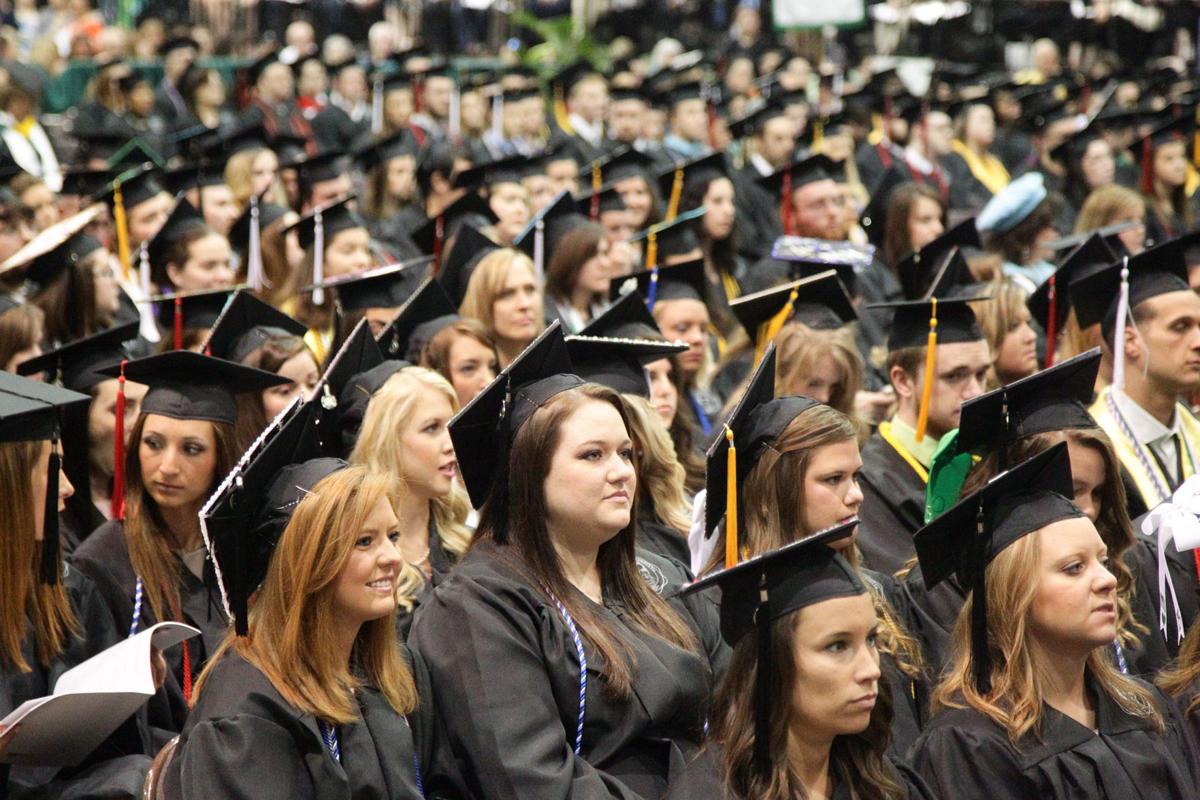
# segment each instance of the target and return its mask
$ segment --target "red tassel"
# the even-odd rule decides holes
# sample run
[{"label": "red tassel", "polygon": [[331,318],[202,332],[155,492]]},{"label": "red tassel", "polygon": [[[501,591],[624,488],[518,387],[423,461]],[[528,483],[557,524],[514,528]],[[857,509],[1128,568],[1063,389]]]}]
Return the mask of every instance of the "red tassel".
[{"label": "red tassel", "polygon": [[420,114],[423,110],[423,96],[424,84],[423,80],[417,80],[413,86],[413,103],[414,113]]},{"label": "red tassel", "polygon": [[791,194],[792,180],[791,167],[785,169],[782,181],[782,186],[780,204],[780,215],[783,231],[785,235],[793,235],[793,210]]},{"label": "red tassel", "polygon": [[177,295],[174,300],[173,339],[174,350],[180,350],[183,348],[183,315],[182,298]]},{"label": "red tassel", "polygon": [[123,520],[125,513],[125,444],[124,423],[126,404],[124,367],[127,361],[123,359],[120,365],[120,373],[118,377],[118,392],[116,400],[113,451],[114,466],[112,500],[112,514],[114,519]]},{"label": "red tassel", "polygon": [[1049,299],[1049,305],[1046,330],[1046,349],[1045,368],[1053,367],[1057,329],[1057,301],[1056,274],[1050,276],[1048,293]]},{"label": "red tassel", "polygon": [[437,216],[435,223],[433,250],[433,261],[431,270],[431,274],[436,276],[440,271],[442,260],[444,232],[444,223],[445,219],[444,214]]},{"label": "red tassel", "polygon": [[709,146],[714,149],[717,147],[716,132],[717,114],[715,104],[710,102],[706,105],[708,118],[708,132]]},{"label": "red tassel", "polygon": [[1153,189],[1152,160],[1152,144],[1148,136],[1142,143],[1141,166],[1141,191],[1147,196],[1151,194]]},{"label": "red tassel", "polygon": [[186,702],[190,705],[192,697],[192,669],[190,661],[190,653],[187,640],[182,642],[182,666],[183,670],[182,683],[182,691]]}]

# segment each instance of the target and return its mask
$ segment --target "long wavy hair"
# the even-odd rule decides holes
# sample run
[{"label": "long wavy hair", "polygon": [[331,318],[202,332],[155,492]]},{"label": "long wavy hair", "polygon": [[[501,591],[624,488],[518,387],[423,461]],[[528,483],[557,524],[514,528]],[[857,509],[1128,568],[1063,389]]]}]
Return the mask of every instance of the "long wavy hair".
[{"label": "long wavy hair", "polygon": [[670,435],[657,413],[646,399],[635,395],[624,395],[631,428],[631,437],[636,443],[637,474],[639,478],[638,491],[638,504],[647,503],[657,521],[686,537],[690,529],[690,505],[684,490],[686,471],[677,459]]},{"label": "long wavy hair", "polygon": [[[1031,732],[1040,733],[1047,678],[1046,665],[1042,663],[1032,642],[1029,626],[1030,612],[1039,584],[1029,578],[1039,570],[1041,531],[1028,535],[1001,551],[985,570],[985,588],[989,608],[1006,610],[1003,614],[989,614],[987,645],[991,659],[990,690],[985,693],[978,690],[974,680],[971,647],[971,623],[973,598],[969,595],[951,634],[950,657],[942,681],[934,691],[931,704],[933,712],[942,707],[974,709],[1003,728],[1014,745]],[[1149,689],[1122,673],[1112,664],[1102,646],[1089,653],[1086,666],[1096,688],[1127,713],[1150,721],[1159,731],[1163,731],[1163,718]]]},{"label": "long wavy hair", "polygon": [[856,343],[853,328],[845,326],[832,330],[815,329],[797,321],[785,326],[776,339],[778,356],[776,369],[777,395],[804,394],[808,379],[823,358],[831,359],[840,373],[839,379],[831,388],[828,405],[850,418],[858,428],[860,442],[864,441],[869,429],[857,416],[854,409],[855,396],[863,386],[864,362]]},{"label": "long wavy hair", "polygon": [[1178,699],[1187,699],[1185,715],[1190,716],[1200,711],[1200,692],[1195,692],[1195,683],[1200,677],[1200,622],[1193,622],[1180,648],[1176,661],[1158,675],[1156,683],[1168,696]]},{"label": "long wavy hair", "polygon": [[[422,367],[405,367],[394,374],[376,391],[368,405],[355,445],[348,459],[350,463],[363,465],[375,472],[386,472],[395,478],[393,505],[397,504],[400,494],[406,492],[404,477],[407,470],[405,454],[397,441],[398,433],[411,424],[415,416],[421,412],[421,388],[428,388],[445,397],[449,401],[453,414],[459,410],[458,398],[452,386],[438,373]],[[465,523],[471,508],[465,490],[455,481],[448,496],[431,499],[430,510],[444,548],[457,559],[465,553],[473,535]]]},{"label": "long wavy hair", "polygon": [[[273,335],[241,359],[240,363],[276,374],[287,361],[309,348],[303,338],[290,334]],[[244,449],[249,446],[266,427],[269,421],[259,392],[237,395],[238,409],[235,430],[239,446]]]},{"label": "long wavy hair", "polygon": [[53,585],[44,584],[39,577],[44,542],[36,539],[32,478],[34,470],[42,468],[43,441],[0,443],[0,486],[5,486],[5,500],[0,505],[0,653],[0,665],[19,673],[32,670],[21,649],[26,637],[31,634],[38,663],[45,668],[65,650],[71,638],[81,631],[61,579]]},{"label": "long wavy hair", "polygon": [[[786,758],[774,758],[770,774],[764,777],[754,769],[755,693],[758,664],[758,632],[755,627],[734,646],[729,665],[715,695],[714,740],[724,747],[724,786],[739,800],[792,800],[809,796],[801,778]],[[832,743],[829,766],[849,785],[852,797],[885,800],[907,798],[907,793],[895,778],[886,756],[891,737],[892,699],[887,681],[880,680],[878,697],[865,730],[859,733],[837,736]],[[778,657],[772,661],[769,695],[784,700],[775,705],[770,727],[771,753],[786,753],[789,733],[795,724],[793,705],[786,699],[795,697],[800,679],[794,658]],[[797,632],[807,608],[772,621],[770,628],[772,654],[795,653]]]},{"label": "long wavy hair", "polygon": [[672,440],[677,459],[685,471],[684,489],[693,496],[705,487],[706,465],[703,455],[695,441],[698,428],[698,424],[688,398],[689,387],[688,380],[679,364],[678,356],[670,356],[671,366],[670,379],[676,390],[677,396],[677,409],[668,429]]},{"label": "long wavy hair", "polygon": [[[184,566],[172,549],[169,531],[156,502],[148,492],[143,481],[140,459],[140,446],[147,413],[143,412],[138,417],[129,434],[125,462],[126,479],[124,532],[131,562],[135,572],[143,582],[144,596],[159,621],[180,619],[181,611],[180,582]],[[228,423],[210,422],[214,434],[216,454],[214,470],[205,494],[211,494],[221,479],[231,471],[241,453],[237,445],[234,427]]]},{"label": "long wavy hair", "polygon": [[[627,431],[630,427],[625,403],[617,392],[599,385],[587,384],[555,395],[528,418],[515,435],[507,462],[497,479],[507,481],[507,492],[494,488],[482,507],[475,542],[494,543],[501,558],[528,579],[529,583],[550,602],[557,597],[574,620],[581,635],[598,652],[604,693],[612,699],[625,700],[631,695],[636,656],[566,578],[546,522],[548,514],[544,486],[565,423],[585,404],[597,401],[611,405],[619,413]],[[683,649],[698,651],[697,636],[680,615],[639,576],[635,557],[637,508],[636,494],[628,525],[598,549],[597,565],[605,595],[624,606],[631,626]]]},{"label": "long wavy hair", "polygon": [[365,685],[378,690],[396,713],[406,714],[416,708],[418,700],[414,681],[396,636],[396,611],[362,625],[355,641],[351,665],[342,661],[336,648],[329,647],[342,623],[334,610],[338,579],[354,549],[356,541],[378,501],[389,497],[391,478],[357,465],[338,471],[320,480],[296,507],[272,555],[267,575],[248,613],[249,637],[238,637],[230,632],[209,661],[196,684],[196,698],[203,692],[207,678],[224,653],[232,648],[259,669],[290,704],[329,723],[346,724],[360,719],[354,692]]},{"label": "long wavy hair", "polygon": [[96,333],[109,327],[112,322],[112,313],[96,309],[94,268],[99,260],[109,258],[108,250],[101,248],[65,268],[33,297],[32,302],[43,310],[45,317],[45,337],[51,341],[65,343]]},{"label": "long wavy hair", "polygon": [[0,313],[0,371],[17,354],[29,349],[43,339],[44,314],[37,306],[25,303]]}]

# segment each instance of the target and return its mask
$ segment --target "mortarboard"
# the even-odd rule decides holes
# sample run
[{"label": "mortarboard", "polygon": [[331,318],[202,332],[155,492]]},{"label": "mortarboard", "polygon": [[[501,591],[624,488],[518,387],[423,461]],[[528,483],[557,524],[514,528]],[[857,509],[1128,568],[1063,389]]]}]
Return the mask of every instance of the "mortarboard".
[{"label": "mortarboard", "polygon": [[951,228],[923,247],[903,258],[897,268],[905,299],[918,299],[926,295],[931,278],[946,253],[953,248],[978,248],[982,246],[974,218],[969,218]]},{"label": "mortarboard", "polygon": [[157,304],[157,317],[160,327],[172,331],[173,341],[173,348],[177,350],[183,347],[183,334],[184,330],[209,329],[213,327],[233,295],[243,286],[233,286],[214,289],[209,289],[155,296],[148,299]]},{"label": "mortarboard", "polygon": [[519,183],[528,167],[530,159],[522,155],[515,155],[478,164],[462,171],[454,177],[452,188],[457,189],[472,190],[501,183]]},{"label": "mortarboard", "polygon": [[[839,280],[853,295],[857,285],[857,272],[871,266],[876,248],[870,245],[859,245],[849,242],[806,237],[782,236],[772,245],[771,260],[786,262],[785,271],[793,280],[814,275],[832,269],[836,270]],[[752,272],[749,283],[754,283],[754,273],[767,274],[757,266]]]},{"label": "mortarboard", "polygon": [[502,248],[483,233],[473,224],[466,222],[459,228],[454,244],[437,274],[437,280],[456,306],[460,305],[465,297],[471,276],[475,268],[485,255]]},{"label": "mortarboard", "polygon": [[597,172],[600,184],[612,183],[636,176],[651,177],[655,164],[654,158],[628,145],[624,145],[584,166],[583,172],[591,176],[593,191],[597,184]]},{"label": "mortarboard", "polygon": [[601,313],[595,317],[579,331],[579,335],[584,336],[635,339],[650,339],[661,338],[661,333],[640,292],[634,289],[619,296]]},{"label": "mortarboard", "polygon": [[[424,278],[431,256],[421,256],[411,260],[381,267],[350,275],[339,276],[323,282],[319,288],[336,290],[337,302],[342,312],[363,311],[374,308],[398,308],[408,300]],[[309,292],[317,288],[316,284],[299,289],[300,292]]]},{"label": "mortarboard", "polygon": [[1099,234],[1114,254],[1115,258],[1128,254],[1118,235],[1128,230],[1144,225],[1144,220],[1138,219],[1114,223],[1097,229],[1087,231],[1048,241],[1040,245],[1043,248],[1058,253],[1068,252],[1080,245],[1094,234]]},{"label": "mortarboard", "polygon": [[[628,241],[633,242],[645,240],[646,244],[643,257],[643,267],[650,269],[658,266],[661,259],[692,254],[701,247],[695,229],[695,224],[708,210],[703,206],[678,214],[674,219],[657,223],[632,235]],[[648,296],[647,301],[652,302],[654,298]]]},{"label": "mortarboard", "polygon": [[237,291],[213,324],[203,349],[205,353],[225,360],[241,363],[246,356],[271,339],[283,336],[303,337],[307,330],[303,324],[246,291]]},{"label": "mortarboard", "polygon": [[755,345],[756,359],[760,359],[768,343],[772,341],[787,323],[794,320],[818,329],[835,329],[858,319],[851,298],[833,269],[812,276],[737,298],[730,302],[730,308]]},{"label": "mortarboard", "polygon": [[737,138],[743,138],[758,135],[769,121],[786,115],[786,108],[781,104],[765,101],[752,110],[737,119],[730,121],[729,128],[731,134]]},{"label": "mortarboard", "polygon": [[150,265],[160,280],[165,280],[166,260],[166,252],[176,241],[189,232],[207,226],[202,213],[184,197],[180,197],[167,219],[157,233],[145,244],[147,257]]},{"label": "mortarboard", "polygon": [[681,300],[694,300],[706,304],[707,290],[707,279],[705,275],[703,259],[695,259],[690,261],[668,267],[659,267],[612,279],[610,285],[610,297],[616,298],[625,293],[635,290],[646,300],[647,307],[652,311],[655,304],[660,301]]},{"label": "mortarboard", "polygon": [[100,373],[99,368],[108,366],[124,357],[128,351],[124,344],[137,338],[139,322],[133,321],[67,343],[21,363],[17,368],[18,373],[25,376],[41,373],[45,374],[49,382],[59,382],[65,388],[73,391],[87,393],[96,385],[110,377]]},{"label": "mortarboard", "polygon": [[100,210],[99,205],[94,205],[76,214],[55,223],[41,231],[0,265],[0,276],[22,269],[28,279],[42,286],[51,282],[60,272],[100,247],[99,241],[81,232],[94,221]]},{"label": "mortarboard", "polygon": [[541,280],[558,244],[565,235],[578,228],[589,223],[589,219],[579,213],[576,205],[569,192],[564,190],[550,203],[536,214],[527,226],[514,238],[514,247],[529,255],[534,262],[536,276]]},{"label": "mortarboard", "polygon": [[801,187],[811,183],[826,180],[838,180],[842,174],[842,166],[822,154],[816,154],[782,167],[771,174],[757,179],[757,183],[779,202],[780,214],[784,235],[792,235],[792,194]]},{"label": "mortarboard", "polygon": [[584,215],[593,220],[598,219],[600,214],[617,211],[622,211],[627,209],[622,196],[612,183],[597,191],[590,191],[577,197],[575,201],[577,213]]},{"label": "mortarboard", "polygon": [[[1150,194],[1152,189],[1154,152],[1161,146],[1174,142],[1184,143],[1185,148],[1193,146],[1193,132],[1195,128],[1195,120],[1192,114],[1184,114],[1167,121],[1157,127],[1145,136],[1137,140],[1130,146],[1129,151],[1140,170],[1140,180],[1139,187],[1143,193]],[[1198,154],[1193,153],[1193,158]]]},{"label": "mortarboard", "polygon": [[717,177],[728,177],[728,171],[723,150],[689,160],[677,163],[672,167],[659,173],[657,179],[659,189],[663,197],[668,198],[664,221],[671,221],[678,215],[680,198],[686,185],[710,181]]},{"label": "mortarboard", "polygon": [[645,370],[646,364],[686,351],[689,346],[681,342],[674,343],[663,341],[661,335],[651,339],[633,339],[586,335],[581,335],[566,337],[567,348],[575,374],[586,381],[603,385],[623,394],[631,394],[649,398],[650,386]]},{"label": "mortarboard", "polygon": [[1117,256],[1099,233],[1093,233],[1076,247],[1063,261],[1057,270],[1028,297],[1026,303],[1031,315],[1042,327],[1046,334],[1046,367],[1052,366],[1058,332],[1065,323],[1070,307],[1070,288],[1075,281],[1099,271],[1117,260]]},{"label": "mortarboard", "polygon": [[438,280],[431,276],[426,278],[407,300],[377,338],[380,349],[386,357],[404,360],[414,364],[419,362],[424,349],[431,339],[445,327],[460,319],[457,309]]},{"label": "mortarboard", "polygon": [[296,170],[302,183],[308,186],[318,183],[337,179],[349,171],[349,158],[345,153],[335,150],[329,150],[309,157],[305,157],[288,163],[280,168],[291,168]]},{"label": "mortarboard", "polygon": [[354,156],[364,171],[368,172],[376,167],[394,158],[417,155],[418,145],[412,133],[405,129],[362,148],[355,152]]},{"label": "mortarboard", "polygon": [[163,180],[166,190],[175,195],[194,189],[213,186],[223,185],[226,157],[222,155],[215,159],[207,158],[203,160],[177,167],[164,173]]},{"label": "mortarboard", "polygon": [[108,203],[111,208],[115,208],[117,195],[119,191],[124,208],[128,210],[146,201],[156,197],[164,191],[159,180],[159,173],[153,164],[147,162],[120,173],[102,190],[98,198]]},{"label": "mortarboard", "polygon": [[335,235],[344,231],[361,228],[366,230],[367,224],[348,204],[356,195],[349,194],[317,207],[288,227],[285,231],[296,230],[301,248],[312,251],[313,269],[313,302],[319,306],[324,300],[323,288],[324,279],[324,250]]},{"label": "mortarboard", "polygon": [[[245,256],[251,242],[251,225],[253,221],[253,203],[249,203],[232,225],[228,237],[231,247]],[[258,224],[260,232],[292,211],[288,208],[268,203],[258,203]]]},{"label": "mortarboard", "polygon": [[486,200],[474,192],[468,192],[444,209],[441,214],[427,219],[409,235],[421,252],[433,255],[436,269],[440,269],[445,241],[454,237],[463,223],[467,221],[482,221],[483,226],[496,223],[497,218]]}]

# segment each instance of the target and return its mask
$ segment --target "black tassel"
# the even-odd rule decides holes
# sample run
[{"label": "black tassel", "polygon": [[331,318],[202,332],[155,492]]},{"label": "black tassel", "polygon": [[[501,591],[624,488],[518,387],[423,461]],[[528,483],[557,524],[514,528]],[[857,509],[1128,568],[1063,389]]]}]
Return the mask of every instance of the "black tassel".
[{"label": "black tassel", "polygon": [[972,590],[973,594],[971,628],[972,661],[976,690],[985,695],[991,691],[990,677],[991,669],[988,641],[985,570],[989,542],[981,503],[977,513],[976,534],[972,556],[973,582]]},{"label": "black tassel", "polygon": [[[249,531],[244,531],[233,538],[234,553],[230,567],[229,585],[228,589],[229,593],[230,610],[234,618],[236,636],[245,636],[249,633],[247,619],[249,586],[246,566],[249,558],[247,550]],[[235,497],[241,498],[243,489],[242,480],[240,475],[237,479],[237,489]]]},{"label": "black tassel", "polygon": [[770,741],[771,737],[771,680],[772,658],[771,635],[771,618],[769,598],[764,584],[760,591],[760,603],[756,613],[756,622],[758,641],[758,658],[754,699],[755,713],[755,734],[753,760],[755,772],[765,780],[769,778],[772,765]]},{"label": "black tassel", "polygon": [[998,460],[998,474],[1007,471],[1008,467],[1008,457],[1007,448],[1010,442],[1010,418],[1007,393],[1005,391],[1002,395],[1002,425],[1000,441],[997,448]]},{"label": "black tassel", "polygon": [[48,585],[57,585],[61,571],[58,505],[59,485],[59,477],[61,466],[61,457],[59,452],[57,434],[51,440],[51,450],[48,468],[46,496],[44,506],[43,534],[41,556],[41,581]]},{"label": "black tassel", "polygon": [[511,377],[507,382],[505,398],[497,422],[497,438],[499,445],[496,458],[496,467],[489,505],[493,520],[493,535],[496,543],[500,545],[507,544],[509,517],[509,463],[512,435],[509,429],[509,418],[511,410]]}]

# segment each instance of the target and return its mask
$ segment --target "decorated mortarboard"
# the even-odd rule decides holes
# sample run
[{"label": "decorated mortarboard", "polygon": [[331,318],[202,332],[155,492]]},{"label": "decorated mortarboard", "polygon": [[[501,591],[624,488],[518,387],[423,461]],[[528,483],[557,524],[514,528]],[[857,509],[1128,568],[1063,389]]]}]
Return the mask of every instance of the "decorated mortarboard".
[{"label": "decorated mortarboard", "polygon": [[[463,480],[473,506],[480,509],[491,498],[490,511],[503,516],[507,511],[508,454],[513,439],[526,420],[550,399],[564,391],[583,385],[585,381],[574,373],[559,321],[555,321],[449,422],[449,429]],[[502,541],[507,534],[502,523],[496,529]]]},{"label": "decorated mortarboard", "polygon": [[185,330],[199,330],[212,328],[234,294],[245,286],[233,286],[213,289],[209,289],[154,296],[148,299],[157,305],[157,319],[160,327],[172,333],[173,349],[183,348],[183,335]]},{"label": "decorated mortarboard", "polygon": [[650,339],[632,339],[585,335],[581,334],[566,337],[567,346],[574,372],[586,381],[603,385],[623,394],[630,394],[650,398],[650,383],[644,365],[687,351],[688,345],[684,342],[665,342],[660,335]]},{"label": "decorated mortarboard", "polygon": [[[363,311],[375,308],[398,308],[408,300],[424,278],[431,256],[421,256],[414,259],[324,281],[319,288],[336,290],[337,304],[343,312]],[[300,288],[300,292],[311,292],[317,288],[316,284]]]},{"label": "decorated mortarboard", "polygon": [[875,250],[874,246],[806,237],[784,236],[777,239],[772,247],[771,258],[788,263],[788,272],[793,280],[818,274],[833,268],[844,286],[853,294],[857,284],[857,273],[868,268],[873,261]]},{"label": "decorated mortarboard", "polygon": [[[643,268],[650,269],[657,267],[663,258],[682,256],[693,253],[701,247],[695,228],[695,223],[703,217],[707,210],[703,205],[695,209],[680,213],[673,219],[654,224],[644,230],[634,233],[628,241],[633,242],[646,241],[642,262]],[[647,296],[648,302],[653,302],[653,297]]]},{"label": "decorated mortarboard", "polygon": [[404,129],[356,151],[354,156],[364,171],[368,171],[395,158],[403,156],[416,156],[419,146],[410,130]]},{"label": "decorated mortarboard", "polygon": [[661,338],[661,334],[658,326],[639,291],[633,289],[619,296],[601,313],[595,317],[579,331],[579,335],[584,336],[636,339],[650,339]]},{"label": "decorated mortarboard", "polygon": [[726,521],[725,537],[725,564],[727,568],[736,565],[740,553],[739,536],[741,517],[737,502],[742,484],[764,451],[787,427],[797,415],[821,403],[811,398],[800,395],[775,398],[776,350],[772,342],[755,369],[743,394],[726,422],[724,433],[716,437],[706,454],[707,465],[705,519],[705,538],[715,535],[723,517]]},{"label": "decorated mortarboard", "polygon": [[627,209],[622,196],[615,186],[611,184],[596,191],[590,191],[577,197],[575,201],[576,209],[578,213],[594,220],[598,218],[600,214],[612,212],[623,211]]},{"label": "decorated mortarboard", "polygon": [[658,186],[663,197],[667,199],[667,206],[664,217],[664,221],[671,221],[677,216],[683,191],[687,185],[701,183],[719,177],[728,177],[728,170],[723,150],[686,161],[677,163],[672,167],[660,172],[657,177]]},{"label": "decorated mortarboard", "polygon": [[536,214],[530,222],[514,239],[514,247],[522,251],[534,261],[535,273],[540,281],[546,267],[551,261],[558,244],[566,234],[589,223],[588,218],[579,213],[576,205],[569,192],[564,190],[550,203]]},{"label": "decorated mortarboard", "polygon": [[137,338],[139,322],[133,321],[64,344],[35,358],[23,362],[16,367],[19,374],[25,376],[43,373],[48,381],[61,383],[64,388],[77,392],[87,393],[96,385],[110,377],[99,372],[100,368],[109,366],[127,355],[126,343]]},{"label": "decorated mortarboard", "polygon": [[205,546],[216,567],[214,572],[226,614],[233,621],[236,635],[247,636],[249,600],[266,576],[272,554],[295,508],[320,480],[347,466],[341,459],[321,458],[311,435],[315,406],[296,398],[262,433],[251,445],[202,508],[199,515]]},{"label": "decorated mortarboard", "polygon": [[767,344],[772,341],[789,321],[796,321],[816,329],[835,329],[858,319],[851,298],[833,269],[815,275],[748,295],[744,295],[730,302],[730,308],[755,345],[756,358],[761,358]]},{"label": "decorated mortarboard", "polygon": [[484,234],[477,226],[468,222],[459,228],[452,247],[437,274],[437,280],[456,306],[460,305],[465,297],[471,276],[475,268],[486,255],[502,247]]},{"label": "decorated mortarboard", "polygon": [[464,222],[477,221],[485,225],[495,223],[498,219],[486,200],[474,192],[467,192],[436,216],[429,218],[409,235],[421,252],[434,255],[435,263],[439,268],[443,258],[443,251],[446,240],[454,237]]},{"label": "decorated mortarboard", "polygon": [[1046,333],[1047,345],[1047,367],[1052,366],[1057,333],[1065,324],[1070,308],[1071,287],[1074,281],[1099,271],[1116,261],[1118,257],[1111,249],[1102,235],[1098,231],[1086,238],[1065,258],[1057,270],[1028,297],[1026,303],[1031,315],[1042,327]]},{"label": "decorated mortarboard", "polygon": [[43,440],[51,440],[51,452],[47,469],[40,565],[41,582],[53,585],[58,583],[62,569],[58,525],[59,477],[61,458],[59,443],[64,416],[69,409],[90,402],[89,395],[0,371],[0,442],[27,442]]},{"label": "decorated mortarboard", "polygon": [[987,631],[986,568],[1002,551],[1024,537],[1058,521],[1083,517],[1082,513],[1072,502],[1074,491],[1067,444],[1063,442],[996,476],[985,486],[962,499],[915,534],[914,543],[926,587],[930,589],[952,576],[972,595],[971,632],[972,673],[976,689],[982,693],[990,691],[992,663],[1004,659],[1000,652],[993,653]]},{"label": "decorated mortarboard", "polygon": [[302,337],[308,329],[303,324],[254,296],[251,292],[238,291],[224,308],[214,323],[203,348],[205,353],[220,358],[240,363],[247,356],[266,342],[282,336]]},{"label": "decorated mortarboard", "polygon": [[720,627],[722,639],[733,648],[749,633],[756,632],[755,710],[753,764],[756,771],[765,776],[782,753],[771,754],[772,716],[788,699],[771,696],[776,656],[784,657],[788,654],[772,654],[771,632],[774,621],[826,600],[864,595],[869,591],[857,569],[830,545],[852,534],[859,521],[854,519],[837,526],[745,560],[701,578],[685,587],[679,594],[685,595],[717,588],[720,592]]},{"label": "decorated mortarboard", "polygon": [[904,296],[908,299],[918,299],[926,295],[932,279],[947,252],[954,248],[981,248],[981,242],[974,218],[969,218],[951,228],[923,247],[903,258],[897,267]]},{"label": "decorated mortarboard", "polygon": [[28,279],[42,286],[46,285],[63,271],[101,246],[95,239],[81,232],[95,220],[101,209],[97,204],[58,222],[41,231],[0,265],[0,276],[16,271],[23,271]]},{"label": "decorated mortarboard", "polygon": [[418,363],[425,348],[435,335],[449,325],[460,319],[457,309],[437,279],[432,276],[426,277],[376,339],[385,357]]},{"label": "decorated mortarboard", "polygon": [[628,276],[615,278],[610,281],[610,297],[615,299],[621,295],[635,290],[645,299],[647,307],[652,310],[656,302],[676,300],[695,300],[707,304],[707,283],[703,259],[696,259],[668,267],[659,267],[634,273]]}]

